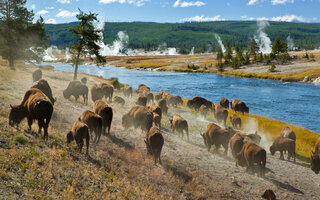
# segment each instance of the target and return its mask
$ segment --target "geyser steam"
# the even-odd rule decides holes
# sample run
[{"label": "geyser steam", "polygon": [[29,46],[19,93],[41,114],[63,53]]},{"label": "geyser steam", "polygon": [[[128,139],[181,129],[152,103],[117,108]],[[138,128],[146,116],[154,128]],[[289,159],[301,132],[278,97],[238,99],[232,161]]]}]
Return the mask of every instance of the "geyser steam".
[{"label": "geyser steam", "polygon": [[221,39],[219,35],[217,34],[215,34],[215,37],[220,46],[220,47],[223,53],[224,52],[226,51],[224,44],[223,44]]},{"label": "geyser steam", "polygon": [[264,31],[266,27],[270,26],[269,22],[264,20],[262,21],[257,21],[258,30],[254,36],[254,38],[259,46],[260,52],[265,53],[263,54],[270,53],[271,53],[272,50],[271,45],[271,41],[267,34]]}]

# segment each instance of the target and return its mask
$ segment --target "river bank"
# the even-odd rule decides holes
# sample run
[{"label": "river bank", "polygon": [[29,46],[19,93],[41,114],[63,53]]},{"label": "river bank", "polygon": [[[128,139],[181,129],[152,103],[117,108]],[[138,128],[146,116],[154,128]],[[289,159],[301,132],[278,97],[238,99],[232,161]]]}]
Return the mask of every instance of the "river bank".
[{"label": "river bank", "polygon": [[[32,84],[32,72],[37,68],[20,64],[15,71],[11,71],[7,66],[0,65],[0,132],[0,191],[5,199],[38,198],[61,198],[70,199],[74,198],[99,199],[228,199],[259,199],[266,189],[272,189],[279,199],[316,199],[320,194],[318,190],[320,177],[313,173],[304,161],[297,160],[297,163],[279,160],[279,153],[272,157],[268,152],[266,178],[260,178],[253,174],[246,173],[244,168],[236,167],[229,151],[227,158],[220,153],[207,152],[199,132],[204,130],[207,124],[212,121],[216,122],[211,112],[206,120],[184,105],[176,108],[170,107],[168,116],[164,116],[162,123],[165,144],[162,154],[162,165],[154,166],[152,158],[146,155],[145,145],[143,140],[145,136],[140,130],[125,130],[121,124],[121,118],[134,104],[137,94],[130,98],[125,98],[121,91],[116,90],[114,95],[122,97],[127,101],[124,106],[114,103],[109,103],[115,112],[111,130],[111,136],[101,138],[100,145],[90,145],[90,159],[76,152],[75,144],[65,145],[66,134],[74,122],[84,110],[88,109],[92,110],[91,94],[89,92],[89,105],[83,105],[82,99],[75,102],[73,98],[67,100],[63,98],[62,92],[73,78],[73,73],[43,70],[43,76],[49,83],[53,91],[53,95],[57,100],[54,106],[54,112],[49,129],[49,141],[45,142],[33,132],[28,133],[26,119],[21,125],[19,130],[8,126],[8,118],[9,104],[16,104],[20,102],[24,93]],[[297,134],[297,152],[302,156],[309,156],[318,134],[303,128],[259,116],[244,114],[239,114],[243,121],[244,130],[250,132],[257,130],[262,136],[262,145],[267,151],[273,138],[278,135],[284,125],[289,125]],[[190,133],[190,143],[171,133],[169,119],[174,113],[178,113],[188,120]],[[101,77],[84,74],[79,74],[79,79],[86,76],[89,89],[94,83],[101,82],[110,83],[110,81]],[[33,130],[38,130],[35,122]]]}]

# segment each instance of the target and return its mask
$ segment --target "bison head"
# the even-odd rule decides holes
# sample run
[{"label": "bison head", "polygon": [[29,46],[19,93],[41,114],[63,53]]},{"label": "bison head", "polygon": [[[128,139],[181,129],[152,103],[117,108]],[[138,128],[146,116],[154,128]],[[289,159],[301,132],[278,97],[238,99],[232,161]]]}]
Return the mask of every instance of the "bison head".
[{"label": "bison head", "polygon": [[320,168],[320,155],[317,153],[312,152],[311,159],[311,170],[315,172],[317,174],[319,174]]},{"label": "bison head", "polygon": [[171,127],[172,130],[172,127],[173,119],[169,119]]},{"label": "bison head", "polygon": [[69,99],[71,95],[70,94],[68,90],[64,90],[63,93],[63,95],[65,99]]},{"label": "bison head", "polygon": [[273,155],[275,154],[275,150],[273,146],[270,146],[270,150],[272,156]]},{"label": "bison head", "polygon": [[207,147],[208,145],[207,140],[204,133],[202,134],[200,131],[200,137],[201,135],[204,141],[205,146]]},{"label": "bison head", "polygon": [[10,105],[11,109],[9,115],[9,125],[13,127],[15,125],[19,125],[20,123],[26,116],[25,112],[21,106],[14,106]]},{"label": "bison head", "polygon": [[71,131],[67,134],[67,143],[71,143],[74,139],[74,137]]}]

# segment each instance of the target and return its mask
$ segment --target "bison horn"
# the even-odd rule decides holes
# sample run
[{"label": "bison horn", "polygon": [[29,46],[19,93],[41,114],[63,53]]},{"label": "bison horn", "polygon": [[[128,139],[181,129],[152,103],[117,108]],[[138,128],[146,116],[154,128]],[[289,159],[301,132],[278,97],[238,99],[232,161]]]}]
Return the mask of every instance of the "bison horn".
[{"label": "bison horn", "polygon": [[203,138],[203,135],[200,131],[200,134]]},{"label": "bison horn", "polygon": [[13,108],[13,107],[10,103],[10,107]]}]

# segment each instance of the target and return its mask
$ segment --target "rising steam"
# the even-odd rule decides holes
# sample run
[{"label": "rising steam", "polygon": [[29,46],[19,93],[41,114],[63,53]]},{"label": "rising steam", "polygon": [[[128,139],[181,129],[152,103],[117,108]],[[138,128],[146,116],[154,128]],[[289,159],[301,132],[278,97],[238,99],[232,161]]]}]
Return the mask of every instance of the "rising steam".
[{"label": "rising steam", "polygon": [[224,44],[223,44],[221,39],[219,35],[217,34],[215,34],[215,37],[220,46],[220,47],[223,53],[224,52],[226,51]]},{"label": "rising steam", "polygon": [[189,55],[194,55],[194,51],[195,47],[192,47],[191,51],[190,51]]},{"label": "rising steam", "polygon": [[263,54],[270,53],[271,53],[272,50],[271,45],[271,41],[267,34],[264,31],[266,27],[270,26],[269,22],[264,20],[262,21],[257,21],[258,30],[254,36],[254,38],[259,46],[260,52],[265,53]]},{"label": "rising steam", "polygon": [[289,35],[286,40],[287,40],[288,49],[291,50],[295,50],[296,48],[295,49],[293,40],[290,35]]}]

